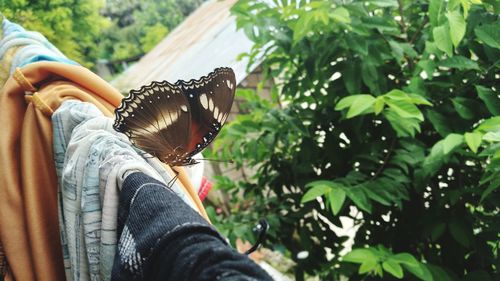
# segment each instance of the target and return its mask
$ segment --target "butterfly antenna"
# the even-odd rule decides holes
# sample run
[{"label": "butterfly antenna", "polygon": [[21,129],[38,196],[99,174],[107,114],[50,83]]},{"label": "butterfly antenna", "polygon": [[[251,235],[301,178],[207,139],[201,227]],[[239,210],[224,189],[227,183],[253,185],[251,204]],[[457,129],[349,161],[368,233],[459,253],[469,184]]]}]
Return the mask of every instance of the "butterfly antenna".
[{"label": "butterfly antenna", "polygon": [[207,161],[216,162],[220,162],[232,164],[235,162],[231,159],[226,160],[220,159],[214,159],[206,158],[202,158],[200,159],[194,159],[192,160],[199,161]]}]

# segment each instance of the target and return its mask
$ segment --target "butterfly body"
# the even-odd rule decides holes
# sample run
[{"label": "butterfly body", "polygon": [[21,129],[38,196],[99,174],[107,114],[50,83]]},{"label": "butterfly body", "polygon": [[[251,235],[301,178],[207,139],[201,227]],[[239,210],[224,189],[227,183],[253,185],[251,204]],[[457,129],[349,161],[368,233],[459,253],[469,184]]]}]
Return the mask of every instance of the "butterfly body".
[{"label": "butterfly body", "polygon": [[173,84],[166,81],[160,82],[154,82],[139,89],[130,91],[130,95],[122,101],[121,105],[115,110],[115,118],[114,129],[127,135],[133,144],[158,158],[163,162],[172,166],[181,166],[192,165],[197,163],[193,156],[201,151],[212,142],[224,124],[229,114],[233,102],[236,85],[234,73],[230,68],[218,68],[209,74],[197,80],[184,81],[180,80]]}]

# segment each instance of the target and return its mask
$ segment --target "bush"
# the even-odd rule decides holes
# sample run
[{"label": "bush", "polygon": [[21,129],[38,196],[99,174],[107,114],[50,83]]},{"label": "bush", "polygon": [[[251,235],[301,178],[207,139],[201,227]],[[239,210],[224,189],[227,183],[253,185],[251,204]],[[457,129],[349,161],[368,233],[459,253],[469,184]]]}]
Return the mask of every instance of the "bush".
[{"label": "bush", "polygon": [[[271,226],[267,247],[280,251],[295,260],[295,279],[304,280],[304,273],[327,280],[340,280],[341,275],[353,280],[496,280],[498,276],[499,221],[500,151],[500,100],[498,91],[500,47],[499,1],[490,0],[411,1],[405,0],[335,1],[268,1],[240,0],[233,8],[238,24],[256,45],[248,56],[251,64],[261,63],[267,79],[274,79],[272,101],[265,100],[252,91],[240,90],[237,94],[246,100],[242,114],[225,127],[214,147],[216,157],[233,159],[237,166],[256,170],[255,175],[240,183],[221,177],[217,186],[230,194],[232,210],[229,214],[213,214],[212,218],[221,230],[232,239],[242,236],[252,241],[250,225],[261,217],[266,217]],[[340,216],[352,217],[357,230],[352,251],[342,257],[346,236],[337,236],[330,225],[341,226]]]}]

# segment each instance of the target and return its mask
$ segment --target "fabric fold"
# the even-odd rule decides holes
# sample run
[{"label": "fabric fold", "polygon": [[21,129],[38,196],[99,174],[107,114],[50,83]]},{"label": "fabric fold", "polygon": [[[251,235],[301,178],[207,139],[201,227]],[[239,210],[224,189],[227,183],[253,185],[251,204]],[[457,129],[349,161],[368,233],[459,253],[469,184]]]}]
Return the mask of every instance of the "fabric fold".
[{"label": "fabric fold", "polygon": [[[76,101],[65,101],[55,112],[52,117],[54,132],[54,153],[59,182],[59,204],[61,233],[67,280],[109,280],[111,276],[111,268],[116,250],[117,238],[116,234],[119,191],[127,174],[138,171],[146,174],[163,183],[170,182],[173,177],[160,165],[157,171],[145,160],[151,156],[133,146],[125,135],[117,132],[112,128],[113,119],[104,116],[93,104]],[[176,180],[171,187],[182,200],[191,208],[196,209],[194,202],[188,197]]]},{"label": "fabric fold", "polygon": [[[2,126],[0,133],[0,207],[0,240],[8,262],[5,280],[66,280],[59,233],[57,190],[57,176],[53,153],[53,134],[51,120],[51,115],[65,100],[74,99],[91,103],[105,116],[112,117],[114,109],[118,106],[123,96],[105,81],[84,67],[54,62],[36,62],[17,69],[5,84],[0,93],[0,122]],[[192,200],[201,214],[206,217],[203,206],[182,169],[179,175],[181,186]],[[162,165],[165,169],[169,170],[168,166]]]}]

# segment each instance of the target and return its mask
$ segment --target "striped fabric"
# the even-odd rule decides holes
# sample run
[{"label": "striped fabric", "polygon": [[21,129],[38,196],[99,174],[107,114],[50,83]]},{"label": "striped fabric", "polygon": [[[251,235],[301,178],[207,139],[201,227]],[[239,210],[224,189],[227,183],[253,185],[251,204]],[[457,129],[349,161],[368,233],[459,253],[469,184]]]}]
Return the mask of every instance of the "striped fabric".
[{"label": "striped fabric", "polygon": [[[63,255],[67,280],[110,280],[113,260],[116,252],[117,234],[118,198],[123,181],[129,173],[140,171],[166,184],[173,178],[160,166],[155,166],[153,158],[149,159],[145,153],[133,147],[126,136],[112,129],[113,119],[105,117],[93,104],[70,100],[63,103],[54,113],[52,117],[54,136],[54,150],[56,169],[59,181],[59,207]],[[195,210],[195,206],[177,182],[170,187],[181,199]]]},{"label": "striped fabric", "polygon": [[23,27],[4,18],[2,22],[2,36],[0,39],[0,85],[2,86],[10,75],[14,72],[17,67],[21,67],[34,62],[43,61],[55,61],[70,64],[78,65],[77,63],[69,59],[63,54],[41,34],[37,32],[25,30]]}]

